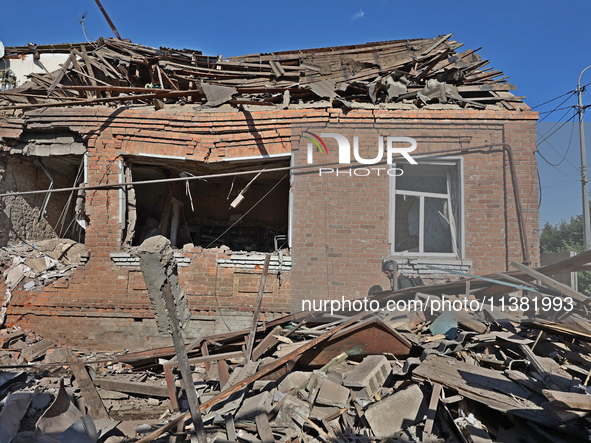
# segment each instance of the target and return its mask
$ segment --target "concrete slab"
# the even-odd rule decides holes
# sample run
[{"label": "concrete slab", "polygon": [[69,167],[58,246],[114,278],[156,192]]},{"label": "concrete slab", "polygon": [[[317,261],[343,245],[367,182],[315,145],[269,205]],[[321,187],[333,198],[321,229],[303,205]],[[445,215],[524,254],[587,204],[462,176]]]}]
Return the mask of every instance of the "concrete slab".
[{"label": "concrete slab", "polygon": [[310,412],[310,408],[308,404],[290,395],[287,395],[282,404],[274,421],[274,425],[284,427],[286,428],[285,440],[299,435],[303,426],[304,419],[297,411],[303,414],[304,416],[309,417]]},{"label": "concrete slab", "polygon": [[379,402],[369,406],[365,413],[365,416],[376,438],[388,438],[393,437],[395,433],[422,420],[426,412],[426,408],[424,405],[424,394],[418,385],[413,385],[406,389],[398,392],[386,398]]},{"label": "concrete slab", "polygon": [[296,371],[287,374],[280,382],[277,387],[278,391],[286,393],[293,389],[296,389],[304,383],[310,378],[310,374],[306,372],[302,372]]},{"label": "concrete slab", "polygon": [[381,387],[392,370],[392,368],[386,357],[382,355],[372,355],[367,357],[344,378],[343,385],[353,389],[357,397],[361,398],[370,399],[377,390]]},{"label": "concrete slab", "polygon": [[314,405],[310,413],[310,417],[314,419],[321,420],[340,411],[340,408],[332,406],[328,406]]},{"label": "concrete slab", "polygon": [[242,404],[236,413],[234,417],[236,421],[243,420],[253,420],[258,415],[264,412],[269,413],[272,408],[271,402],[272,396],[267,390],[257,395],[244,399]]},{"label": "concrete slab", "polygon": [[68,352],[66,348],[55,348],[53,349],[48,349],[45,356],[44,361],[46,363],[68,363]]},{"label": "concrete slab", "polygon": [[327,374],[328,378],[334,382],[343,384],[342,383],[345,377],[353,370],[355,366],[354,366],[349,363],[345,361],[339,364],[328,369]]},{"label": "concrete slab", "polygon": [[346,407],[349,396],[349,389],[346,388],[334,382],[327,378],[328,379],[324,379],[316,397],[315,404],[338,407],[339,408]]}]

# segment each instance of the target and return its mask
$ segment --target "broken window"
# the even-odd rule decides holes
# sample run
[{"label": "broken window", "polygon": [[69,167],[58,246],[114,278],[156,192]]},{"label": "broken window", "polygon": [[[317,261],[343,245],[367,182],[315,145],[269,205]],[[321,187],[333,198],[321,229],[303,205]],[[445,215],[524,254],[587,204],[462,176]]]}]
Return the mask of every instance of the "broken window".
[{"label": "broken window", "polygon": [[[144,185],[136,184],[124,194],[127,207],[127,222],[121,221],[124,228],[124,244],[135,246],[141,244],[145,239],[155,235],[163,235],[169,238],[173,246],[179,248],[186,244],[210,248],[224,245],[235,251],[253,251],[266,252],[275,250],[275,244],[284,244],[288,232],[289,182],[289,171],[236,175],[181,181],[155,183]],[[182,160],[142,157],[126,158],[126,166],[122,173],[126,180],[135,182],[173,178],[177,178],[250,171],[289,166],[289,159],[266,161],[236,161],[207,164]]]},{"label": "broken window", "polygon": [[24,151],[27,155],[14,154],[6,157],[5,173],[0,183],[0,193],[14,193],[14,196],[4,197],[0,205],[0,245],[19,244],[25,241],[36,241],[57,238],[65,238],[84,243],[84,230],[77,221],[83,208],[83,195],[78,191],[30,194],[21,195],[20,192],[35,191],[43,191],[55,188],[64,188],[75,187],[83,182],[83,155],[50,155],[51,151],[42,149],[46,146],[38,139],[34,146],[30,142]]},{"label": "broken window", "polygon": [[460,257],[462,209],[461,204],[461,175],[460,160],[455,161],[421,162],[417,165],[405,164],[395,166],[403,171],[402,175],[393,178],[393,243],[393,252],[414,255],[443,255]]}]

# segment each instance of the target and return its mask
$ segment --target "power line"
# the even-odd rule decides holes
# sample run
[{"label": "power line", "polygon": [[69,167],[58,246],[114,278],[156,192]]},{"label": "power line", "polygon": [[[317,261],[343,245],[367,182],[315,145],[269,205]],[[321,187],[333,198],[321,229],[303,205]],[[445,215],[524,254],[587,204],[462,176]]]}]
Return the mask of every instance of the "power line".
[{"label": "power line", "polygon": [[[537,151],[544,160],[547,163],[552,166],[556,167],[563,163],[566,159],[568,153],[572,142],[572,138],[574,130],[574,123],[571,127],[571,132],[568,145],[563,157],[562,158],[558,163],[554,164],[551,163],[539,152],[539,146],[553,134],[557,131],[569,121],[567,120],[563,125],[547,137],[543,141],[538,143],[537,147],[538,147]],[[548,142],[549,145],[557,152],[558,152],[552,145]],[[574,165],[567,160],[567,162],[571,164],[572,166],[576,168]],[[571,118],[571,119],[575,117],[576,113]]]},{"label": "power line", "polygon": [[559,96],[545,102],[541,104],[535,106],[530,109],[533,110],[544,105],[552,102],[566,95],[571,94],[571,95],[575,93],[577,91],[569,91]]},{"label": "power line", "polygon": [[572,120],[573,120],[576,115],[576,113],[574,113],[572,117],[570,117],[567,121],[563,122],[563,124],[542,140],[537,143],[538,146],[544,142],[550,137],[554,134],[564,126]]},{"label": "power line", "polygon": [[[543,138],[555,128],[558,124],[562,122],[562,119],[568,115],[569,111],[568,110],[543,134],[539,134],[539,133],[536,127],[536,133],[538,134],[538,138]],[[542,142],[538,142],[539,145]]]},{"label": "power line", "polygon": [[556,111],[560,111],[562,110],[576,107],[576,105],[570,105],[572,106],[568,106],[560,108],[550,111],[537,112],[540,114],[547,114],[552,113]]},{"label": "power line", "polygon": [[[567,101],[577,92],[573,92],[573,93],[558,105],[554,108],[554,110],[546,114],[543,118],[538,121],[538,123],[541,123],[543,121],[554,112],[555,112]],[[565,112],[565,116],[568,112],[568,110],[566,114]]]},{"label": "power line", "polygon": [[[545,105],[561,98],[569,94],[573,95],[578,91],[574,90],[572,90],[563,94],[531,108],[531,110],[533,110],[537,108]],[[581,87],[583,90],[588,86],[591,84],[591,82],[590,82]],[[565,101],[568,100],[569,96]],[[556,107],[561,106],[560,104]],[[549,111],[550,113],[554,111]]]}]

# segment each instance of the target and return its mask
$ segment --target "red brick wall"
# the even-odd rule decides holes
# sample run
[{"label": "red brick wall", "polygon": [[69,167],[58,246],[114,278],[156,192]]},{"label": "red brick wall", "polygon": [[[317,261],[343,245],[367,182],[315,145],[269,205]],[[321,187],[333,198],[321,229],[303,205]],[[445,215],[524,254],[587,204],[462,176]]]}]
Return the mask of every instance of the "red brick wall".
[{"label": "red brick wall", "polygon": [[[321,177],[318,172],[297,173],[293,186],[294,198],[293,265],[293,299],[314,299],[364,296],[375,283],[387,288],[389,282],[381,272],[381,260],[390,256],[389,229],[389,177],[384,173],[360,177],[331,173]],[[507,270],[511,260],[523,261],[523,257],[510,169],[506,153],[500,148],[461,156],[464,160],[465,258],[473,261],[472,273],[482,274]],[[539,260],[536,162],[533,153],[535,146],[535,120],[502,121],[452,118],[456,112],[434,113],[444,118],[385,120],[388,114],[375,112],[383,118],[376,119],[375,126],[381,128],[384,135],[414,137],[419,144],[412,156],[463,147],[473,147],[505,142],[512,146],[531,263],[536,266]],[[347,116],[341,116],[337,125],[330,126],[324,132],[339,132],[350,140],[355,134],[360,140],[371,139],[373,143],[365,158],[375,157],[375,130],[360,125],[357,113],[350,112]],[[338,161],[336,142],[328,137],[329,155],[322,157],[316,154],[314,162],[330,163]],[[305,164],[306,150],[304,144],[295,157],[298,164]]]},{"label": "red brick wall", "polygon": [[[534,157],[536,113],[520,111],[432,110],[352,110],[346,113],[337,109],[274,110],[246,112],[193,112],[189,107],[176,107],[157,112],[150,108],[114,109],[106,107],[52,108],[26,113],[26,129],[66,128],[84,135],[89,151],[89,184],[118,183],[118,161],[122,156],[141,153],[181,156],[191,160],[213,162],[232,157],[295,152],[296,163],[305,164],[305,150],[292,145],[292,125],[309,128],[338,127],[343,134],[360,135],[375,125],[392,131],[394,135],[413,137],[419,142],[416,154],[454,148],[504,142],[513,147],[532,264],[539,262],[536,161]],[[381,259],[390,255],[388,231],[388,209],[389,189],[387,177],[340,177],[320,178],[317,172],[296,175],[293,185],[293,271],[287,273],[280,289],[276,277],[268,279],[263,306],[264,311],[276,312],[289,310],[291,295],[297,298],[365,295],[371,285],[388,283],[380,271]],[[9,311],[11,321],[33,315],[93,316],[115,318],[153,318],[140,271],[115,266],[109,254],[120,250],[121,235],[118,216],[118,190],[87,191],[86,209],[91,222],[86,234],[86,247],[92,253],[89,263],[75,271],[71,281],[45,288],[42,292],[15,292]],[[464,156],[466,257],[474,261],[473,272],[486,273],[507,270],[509,260],[523,260],[507,155],[498,151]],[[221,308],[252,311],[261,271],[242,271],[216,266],[216,258],[221,252],[196,250],[187,253],[192,259],[191,265],[178,271],[193,313],[214,313]],[[9,141],[20,134],[12,125],[6,133],[0,125],[0,138]],[[336,161],[333,151],[324,161]]]}]

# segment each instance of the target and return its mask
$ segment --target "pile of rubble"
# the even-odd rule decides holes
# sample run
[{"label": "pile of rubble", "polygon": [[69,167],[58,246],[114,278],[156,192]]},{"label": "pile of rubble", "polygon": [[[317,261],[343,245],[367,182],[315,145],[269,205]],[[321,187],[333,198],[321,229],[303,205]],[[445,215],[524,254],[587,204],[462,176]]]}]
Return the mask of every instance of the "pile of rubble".
[{"label": "pile of rubble", "polygon": [[[89,442],[104,441],[110,434],[112,441],[123,441],[136,434],[133,428],[169,415],[167,404],[157,397],[159,393],[149,391],[150,384],[161,387],[160,396],[167,392],[163,376],[150,372],[135,373],[131,371],[132,367],[118,361],[114,354],[67,349],[37,335],[14,327],[0,329],[0,396],[3,400],[0,415],[0,442]],[[141,386],[144,395],[134,397],[123,391],[111,390],[113,382],[116,390],[122,385],[127,386]],[[110,380],[114,375],[119,384]],[[82,360],[89,366],[87,370]]]},{"label": "pile of rubble", "polygon": [[[316,314],[306,313],[279,319],[258,328],[256,345],[248,362],[242,350],[248,339],[248,330],[200,338],[187,346],[196,390],[200,398],[203,428],[209,441],[350,441],[380,439],[399,441],[584,441],[591,428],[587,415],[591,409],[591,388],[587,387],[591,372],[590,333],[553,327],[551,323],[530,324],[522,317],[501,318],[486,310],[479,314],[437,312],[432,319],[415,312],[381,315],[362,314],[352,318],[334,316],[331,323],[319,323]],[[195,437],[192,423],[185,427],[188,405],[176,376],[176,361],[173,347],[119,355],[73,353],[19,330],[3,330],[1,351],[13,359],[10,369],[22,372],[2,372],[3,409],[0,413],[0,435],[10,429],[18,442],[34,441],[168,441],[169,434],[178,442]]]},{"label": "pile of rubble", "polygon": [[399,103],[418,108],[431,104],[451,104],[462,107],[485,108],[490,105],[512,110],[529,108],[508,91],[515,89],[499,71],[484,67],[490,62],[481,59],[476,50],[457,51],[463,44],[450,40],[452,34],[433,38],[392,41],[345,46],[228,57],[202,55],[200,51],[165,48],[157,49],[117,39],[100,39],[92,43],[6,47],[6,58],[17,58],[33,53],[38,61],[42,54],[69,54],[61,70],[41,74],[31,73],[29,82],[16,88],[0,92],[0,110],[56,106],[73,106],[104,103],[113,104],[122,103],[153,104],[158,110],[168,103],[192,103],[214,108],[223,104],[239,106],[285,107],[322,101],[337,107],[353,108],[359,105]]},{"label": "pile of rubble", "polygon": [[12,291],[20,284],[24,290],[34,290],[55,282],[57,279],[71,275],[72,271],[83,261],[84,245],[73,240],[56,238],[17,245],[7,246],[0,248],[0,269],[4,269],[3,273],[7,288]]},{"label": "pile of rubble", "polygon": [[[0,441],[97,442],[208,441],[283,442],[392,440],[402,442],[515,442],[560,442],[587,441],[591,433],[589,414],[591,410],[591,324],[587,312],[588,297],[548,277],[561,271],[582,269],[591,259],[590,251],[536,270],[518,263],[512,263],[519,271],[472,277],[453,282],[374,293],[370,299],[381,307],[350,316],[343,312],[321,313],[308,311],[261,323],[256,309],[252,329],[200,337],[188,344],[123,354],[97,354],[56,347],[52,342],[14,328],[0,331],[0,395],[4,398],[0,418]],[[162,288],[167,304],[176,288],[170,275]],[[176,321],[170,324],[174,339]],[[159,280],[155,270],[150,277]]]},{"label": "pile of rubble", "polygon": [[71,276],[74,270],[78,265],[87,261],[88,257],[83,244],[75,242],[74,240],[61,238],[55,238],[34,242],[24,242],[18,245],[5,246],[0,248],[0,270],[2,274],[5,291],[3,302],[0,311],[0,326],[4,323],[7,307],[11,299],[12,293],[15,289],[20,288],[29,291],[38,290],[57,281],[58,279]]}]

